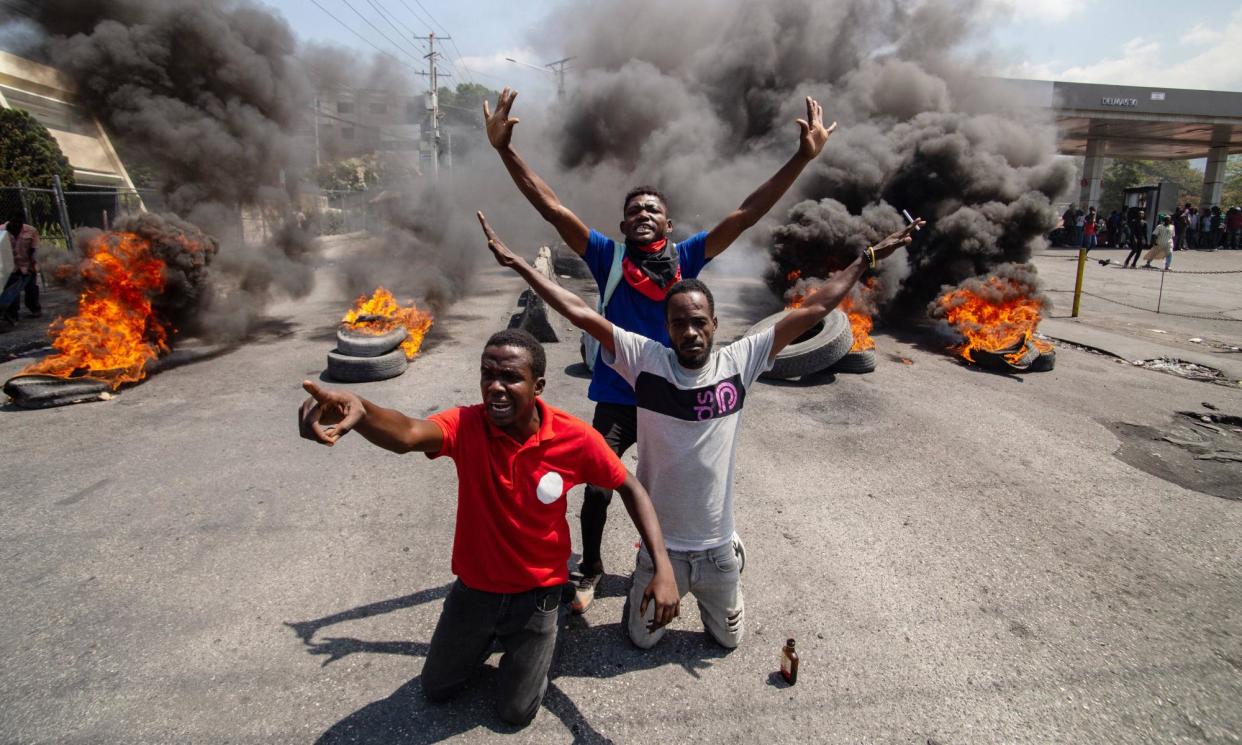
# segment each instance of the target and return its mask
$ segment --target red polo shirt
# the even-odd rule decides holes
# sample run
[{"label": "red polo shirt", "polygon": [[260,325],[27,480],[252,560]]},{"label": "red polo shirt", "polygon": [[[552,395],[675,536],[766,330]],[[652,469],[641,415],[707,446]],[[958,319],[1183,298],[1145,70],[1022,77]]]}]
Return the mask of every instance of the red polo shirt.
[{"label": "red polo shirt", "polygon": [[482,404],[452,409],[429,416],[443,431],[443,445],[438,453],[426,453],[430,459],[449,455],[455,462],[458,478],[458,504],[451,570],[470,588],[496,593],[514,593],[568,582],[567,562],[571,548],[569,527],[566,518],[566,493],[576,485],[588,483],[615,490],[626,478],[626,469],[598,432],[585,423],[537,399],[541,422],[538,431],[524,442],[519,442],[490,423]]}]

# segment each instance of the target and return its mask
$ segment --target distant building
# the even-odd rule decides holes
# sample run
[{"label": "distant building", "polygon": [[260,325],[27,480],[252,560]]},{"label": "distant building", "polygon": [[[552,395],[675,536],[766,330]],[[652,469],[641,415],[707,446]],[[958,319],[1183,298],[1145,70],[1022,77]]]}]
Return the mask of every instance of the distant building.
[{"label": "distant building", "polygon": [[77,189],[134,189],[134,185],[99,121],[73,103],[73,85],[65,75],[48,66],[0,51],[0,107],[27,111],[50,131],[73,169]]},{"label": "distant building", "polygon": [[[340,88],[320,91],[316,108],[309,123],[314,128],[314,118],[318,118],[318,151],[320,161],[326,162],[376,153],[416,154],[419,149],[421,134],[421,123],[426,117],[423,96],[404,95],[384,90]],[[314,131],[303,133],[314,136]]]}]

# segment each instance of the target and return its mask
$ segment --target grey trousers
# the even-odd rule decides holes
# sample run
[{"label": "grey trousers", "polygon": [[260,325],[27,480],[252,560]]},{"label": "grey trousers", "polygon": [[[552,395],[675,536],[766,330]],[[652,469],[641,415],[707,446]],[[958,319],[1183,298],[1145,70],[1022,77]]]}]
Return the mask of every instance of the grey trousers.
[{"label": "grey trousers", "polygon": [[[695,596],[705,629],[716,642],[729,649],[736,648],[744,638],[744,606],[739,577],[744,566],[744,546],[735,534],[731,543],[705,551],[668,551],[679,594],[683,598],[688,592]],[[667,625],[649,633],[647,626],[654,616],[654,603],[650,603],[645,614],[639,612],[644,591],[654,575],[654,564],[644,545],[639,549],[626,608],[626,627],[631,641],[640,648],[649,649],[665,635]]]},{"label": "grey trousers", "polygon": [[469,588],[459,579],[453,584],[434,632],[422,673],[422,688],[425,696],[432,701],[446,700],[461,690],[489,656],[493,641],[498,640],[503,650],[499,666],[497,707],[500,718],[512,724],[525,725],[534,719],[547,688],[549,671],[556,645],[558,612],[562,589],[560,585],[511,594],[492,593]]}]

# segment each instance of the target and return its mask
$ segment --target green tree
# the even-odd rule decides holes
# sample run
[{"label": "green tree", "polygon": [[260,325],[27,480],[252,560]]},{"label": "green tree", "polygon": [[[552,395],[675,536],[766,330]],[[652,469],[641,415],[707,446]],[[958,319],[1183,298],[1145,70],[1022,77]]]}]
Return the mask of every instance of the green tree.
[{"label": "green tree", "polygon": [[362,156],[323,164],[315,169],[315,179],[320,188],[326,190],[355,191],[364,190],[382,183],[385,175],[385,163],[375,154]]},{"label": "green tree", "polygon": [[1230,156],[1227,163],[1224,188],[1221,202],[1221,206],[1242,206],[1242,156]]},{"label": "green tree", "polygon": [[1113,160],[1106,166],[1101,186],[1100,209],[1103,214],[1122,208],[1122,189],[1138,186],[1154,185],[1162,181],[1176,185],[1179,192],[1177,203],[1183,204],[1187,201],[1197,202],[1201,191],[1203,174],[1190,166],[1187,160]]},{"label": "green tree", "polygon": [[438,98],[444,113],[444,123],[482,130],[482,101],[487,97],[493,104],[499,96],[498,92],[478,83],[460,83],[453,89],[442,87],[438,89]]},{"label": "green tree", "polygon": [[0,109],[0,186],[16,186],[19,181],[28,186],[50,188],[53,175],[59,175],[65,187],[73,185],[73,171],[67,159],[48,129],[27,112],[19,109]]}]

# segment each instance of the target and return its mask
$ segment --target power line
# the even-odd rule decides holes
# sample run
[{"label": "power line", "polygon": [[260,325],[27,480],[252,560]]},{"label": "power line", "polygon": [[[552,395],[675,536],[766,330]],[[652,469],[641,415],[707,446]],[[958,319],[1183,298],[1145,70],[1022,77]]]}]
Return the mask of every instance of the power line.
[{"label": "power line", "polygon": [[417,62],[418,60],[407,52],[398,44],[394,42],[349,2],[349,0],[343,0],[341,1],[390,44],[395,48],[413,59]]},{"label": "power line", "polygon": [[[447,28],[432,15],[419,0],[414,0],[416,4],[422,11],[422,16],[404,0],[397,0],[425,26],[434,31],[433,25],[441,31],[452,47],[459,63],[457,66],[463,71],[468,81],[474,83],[473,77],[474,72],[465,65],[463,56]],[[423,15],[431,21],[424,20]]]},{"label": "power line", "polygon": [[427,13],[425,8],[418,2],[419,6],[432,22],[429,23],[404,0],[397,0],[426,27],[432,32],[436,31],[435,27],[439,27],[439,30],[448,35],[447,30],[442,26],[432,17]]},{"label": "power line", "polygon": [[[405,38],[401,29],[397,27],[393,20],[400,21],[392,17],[374,0],[366,0],[372,6],[396,33],[400,40]],[[411,36],[416,36],[415,32],[403,23],[401,24]],[[411,50],[416,52],[418,50]]]},{"label": "power line", "polygon": [[372,47],[380,54],[392,59],[399,64],[421,75],[421,71],[414,67],[387,51],[378,46],[343,22],[316,0],[311,0],[311,2],[337,23],[365,43]]}]

